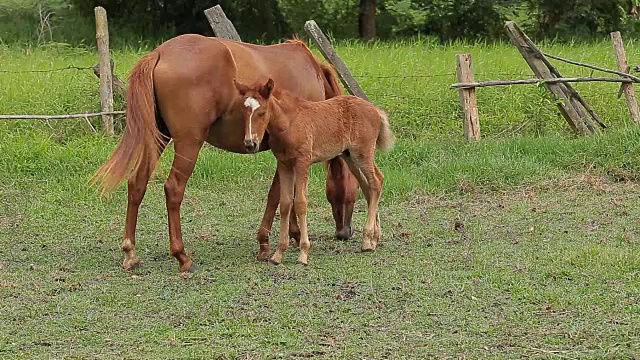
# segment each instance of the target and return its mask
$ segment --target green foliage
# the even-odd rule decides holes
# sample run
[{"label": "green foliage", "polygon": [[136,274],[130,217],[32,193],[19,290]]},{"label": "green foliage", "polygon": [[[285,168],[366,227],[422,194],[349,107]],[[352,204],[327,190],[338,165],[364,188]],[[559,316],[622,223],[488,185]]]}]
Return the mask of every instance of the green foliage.
[{"label": "green foliage", "polygon": [[[378,35],[382,38],[432,35],[443,41],[458,39],[497,39],[506,37],[503,26],[505,20],[515,20],[529,34],[538,38],[592,38],[606,35],[611,31],[620,30],[627,36],[640,33],[640,21],[628,14],[636,0],[569,0],[560,2],[555,0],[379,0],[377,18]],[[15,43],[60,42],[74,44],[94,44],[93,8],[98,5],[107,8],[115,47],[124,44],[137,46],[142,42],[156,43],[181,33],[198,33],[208,35],[213,34],[202,11],[214,4],[209,0],[178,0],[172,1],[150,0],[0,0],[0,42]],[[220,4],[229,18],[235,25],[243,39],[252,42],[275,42],[295,34],[302,35],[304,22],[315,19],[324,31],[339,39],[356,38],[358,34],[359,0],[219,0]],[[45,28],[41,27],[40,14],[49,15]]]},{"label": "green foliage", "polygon": [[[109,14],[119,25],[145,37],[156,38],[160,35],[166,34],[175,35],[187,33],[212,34],[212,31],[203,11],[215,4],[208,0],[149,1],[145,0],[68,0],[76,5],[80,13],[88,15],[93,13],[94,6],[103,6]],[[242,38],[246,39],[268,41],[276,40],[289,31],[275,0],[254,1],[250,0],[221,0],[216,3],[221,5],[229,19],[234,23]]]},{"label": "green foliage", "polygon": [[564,1],[548,0],[527,0],[532,16],[536,21],[534,29],[538,36],[564,37],[571,36],[590,36],[607,34],[612,31],[625,30],[630,30],[629,26],[625,29],[625,25],[630,23],[627,14],[630,0],[568,0]]},{"label": "green foliage", "polygon": [[277,0],[278,5],[291,28],[298,34],[304,34],[303,28],[306,21],[312,19],[317,22],[323,31],[337,38],[345,38],[352,37],[358,33],[358,21],[357,17],[359,0],[347,0],[343,1],[327,0]]}]

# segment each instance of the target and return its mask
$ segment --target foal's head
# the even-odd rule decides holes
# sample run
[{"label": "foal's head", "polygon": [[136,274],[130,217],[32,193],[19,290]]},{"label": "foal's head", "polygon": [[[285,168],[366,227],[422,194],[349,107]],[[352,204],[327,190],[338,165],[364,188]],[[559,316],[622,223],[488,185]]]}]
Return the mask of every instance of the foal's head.
[{"label": "foal's head", "polygon": [[245,123],[245,130],[244,145],[247,151],[251,153],[256,152],[259,148],[269,122],[268,109],[269,111],[269,99],[273,91],[274,86],[274,82],[271,78],[264,84],[260,84],[252,86],[248,86],[241,84],[234,80],[235,85],[237,89],[242,97],[242,106]]}]

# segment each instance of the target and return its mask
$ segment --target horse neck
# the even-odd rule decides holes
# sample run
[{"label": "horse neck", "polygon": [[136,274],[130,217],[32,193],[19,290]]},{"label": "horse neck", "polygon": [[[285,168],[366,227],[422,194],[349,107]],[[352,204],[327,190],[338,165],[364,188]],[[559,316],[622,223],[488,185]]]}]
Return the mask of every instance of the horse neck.
[{"label": "horse neck", "polygon": [[287,94],[285,94],[280,96],[280,98],[274,98],[271,103],[271,114],[268,127],[269,132],[276,134],[286,132],[292,125],[291,119],[294,117],[298,110],[299,103],[299,99],[293,98]]}]

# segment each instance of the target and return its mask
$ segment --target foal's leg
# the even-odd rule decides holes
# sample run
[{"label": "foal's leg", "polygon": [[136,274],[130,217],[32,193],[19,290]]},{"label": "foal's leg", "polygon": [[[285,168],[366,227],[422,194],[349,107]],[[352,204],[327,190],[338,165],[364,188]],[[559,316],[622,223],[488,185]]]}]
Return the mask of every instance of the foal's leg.
[{"label": "foal's leg", "polygon": [[[371,195],[370,184],[362,172],[360,163],[354,159],[355,154],[351,154],[351,156],[346,156],[345,160],[348,165],[351,172],[355,177],[360,185],[366,200],[367,205],[371,204]],[[366,224],[365,226],[365,230],[363,233],[363,237],[361,245],[361,251],[365,252],[369,251],[373,251],[374,247],[371,242],[371,238],[367,236],[366,229]]]},{"label": "foal's leg", "polygon": [[373,251],[377,246],[377,242],[376,233],[380,231],[376,231],[376,223],[378,220],[378,204],[382,189],[382,181],[377,175],[379,172],[373,160],[373,156],[374,148],[370,153],[363,156],[359,165],[363,175],[368,183],[369,189],[369,197],[367,219],[364,230],[364,236],[363,245],[367,240],[371,243],[371,248],[363,248],[364,251]]},{"label": "foal's leg", "polygon": [[[139,207],[144,197],[151,173],[146,166],[142,166],[128,181],[128,199],[125,224],[125,228],[122,246],[125,257],[122,265],[125,270],[129,270],[135,268],[140,264],[140,260],[137,258],[135,249],[136,239],[135,235],[139,209]],[[162,153],[165,147],[164,143],[163,145],[159,147],[159,152]],[[143,157],[141,162],[144,164],[146,159]]]},{"label": "foal's leg", "polygon": [[300,252],[297,262],[304,265],[308,265],[308,260],[309,250],[311,246],[308,235],[307,218],[307,189],[309,169],[309,164],[305,164],[299,163],[295,169],[295,186],[294,209],[297,216],[300,228]]},{"label": "foal's leg", "polygon": [[378,243],[381,238],[382,234],[381,228],[378,207],[379,209],[379,200],[382,190],[384,183],[384,176],[375,163],[373,162],[374,169],[376,177],[380,185],[380,192],[378,196],[378,201],[376,204],[376,215],[374,233],[373,241],[372,242],[373,248],[376,248]]},{"label": "foal's leg", "polygon": [[[267,198],[264,215],[263,215],[260,227],[257,234],[257,240],[259,247],[259,251],[256,257],[256,259],[261,261],[268,260],[270,253],[269,238],[276,211],[277,211],[280,197],[280,183],[278,171],[276,170],[271,186],[268,193]],[[297,244],[300,240],[300,231],[295,216],[291,216],[289,223],[289,236],[294,239]]]},{"label": "foal's leg", "polygon": [[295,180],[295,174],[292,168],[290,168],[279,162],[278,163],[278,172],[280,179],[280,230],[278,247],[270,259],[270,262],[274,264],[281,264],[284,252],[287,250],[289,241],[289,220],[294,196]]},{"label": "foal's leg", "polygon": [[332,211],[336,226],[336,238],[343,240],[347,240],[353,235],[352,222],[352,217],[354,205],[357,198],[358,187],[358,183],[345,165],[345,162],[339,156],[328,161],[326,188],[326,196],[332,207]]},{"label": "foal's leg", "polygon": [[359,181],[367,200],[368,208],[367,220],[365,224],[361,249],[363,251],[374,251],[377,245],[378,236],[381,232],[376,224],[379,223],[377,210],[382,186],[382,174],[377,168],[374,162],[374,155],[375,149],[374,147],[367,149],[361,154],[353,150],[347,159],[350,169]]},{"label": "foal's leg", "polygon": [[171,255],[178,259],[180,272],[192,271],[195,270],[192,260],[187,256],[184,250],[184,243],[182,237],[180,215],[180,208],[187,182],[192,173],[196,163],[197,157],[202,146],[203,142],[198,136],[180,141],[174,141],[175,154],[172,168],[164,185],[168,215],[170,243],[170,249]]}]

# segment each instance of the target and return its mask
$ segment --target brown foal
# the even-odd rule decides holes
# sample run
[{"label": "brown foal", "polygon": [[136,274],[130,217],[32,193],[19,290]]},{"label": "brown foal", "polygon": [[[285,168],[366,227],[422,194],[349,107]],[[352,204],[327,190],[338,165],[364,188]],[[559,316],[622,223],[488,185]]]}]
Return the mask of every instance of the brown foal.
[{"label": "brown foal", "polygon": [[286,90],[274,89],[274,81],[270,78],[266,83],[248,86],[233,80],[241,96],[235,105],[244,110],[245,128],[244,144],[248,151],[253,151],[261,146],[267,132],[269,146],[277,161],[277,171],[280,177],[280,237],[277,249],[270,259],[272,263],[279,264],[288,246],[289,220],[292,208],[299,221],[300,233],[300,253],[297,262],[307,266],[310,244],[307,228],[307,184],[310,165],[339,156],[345,160],[351,172],[357,179],[367,201],[368,213],[361,245],[361,251],[374,251],[382,235],[378,213],[378,206],[383,184],[383,175],[375,164],[374,155],[376,149],[386,151],[393,146],[394,139],[386,113],[359,97],[343,95],[319,102],[308,101]]},{"label": "brown foal", "polygon": [[[122,249],[125,255],[123,267],[129,270],[140,263],[135,251],[138,210],[147,189],[147,184],[159,158],[169,141],[173,140],[175,152],[172,168],[164,185],[169,228],[170,252],[178,260],[180,272],[193,270],[193,262],[185,252],[181,229],[180,210],[187,182],[194,169],[199,152],[205,141],[218,148],[235,153],[249,153],[244,145],[244,117],[233,105],[238,96],[233,79],[250,82],[270,77],[276,79],[282,87],[293,92],[310,101],[320,101],[343,93],[331,67],[318,61],[303,42],[296,40],[274,45],[264,46],[196,35],[182,35],[167,41],[139,60],[130,74],[127,95],[127,112],[126,127],[121,140],[112,155],[98,171],[94,179],[106,191],[114,190],[123,179],[128,179],[128,200]],[[328,160],[326,193],[333,209],[337,236],[345,239],[351,237],[351,216],[357,193],[357,182],[340,158]],[[257,236],[259,247],[257,258],[264,261],[270,256],[269,235],[280,197],[279,177],[276,170],[268,195],[266,208]],[[291,234],[294,238],[299,236],[293,217]],[[269,150],[266,142],[251,152]]]}]

